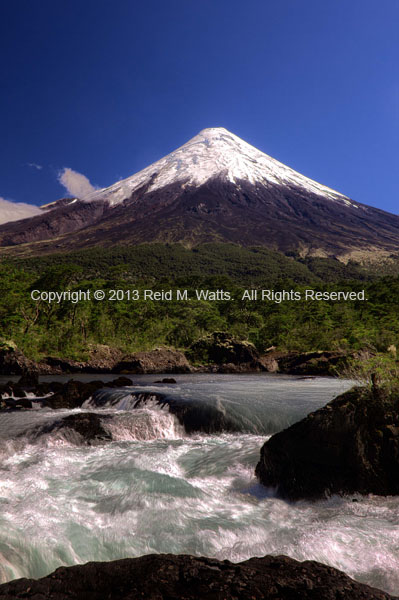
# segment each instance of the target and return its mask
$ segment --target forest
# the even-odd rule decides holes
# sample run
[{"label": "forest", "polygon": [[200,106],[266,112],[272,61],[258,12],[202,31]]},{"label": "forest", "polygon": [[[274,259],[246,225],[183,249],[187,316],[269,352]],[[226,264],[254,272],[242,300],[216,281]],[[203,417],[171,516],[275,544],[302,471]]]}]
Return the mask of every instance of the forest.
[{"label": "forest", "polygon": [[[288,256],[262,248],[241,248],[232,244],[207,244],[191,249],[178,245],[145,244],[133,247],[99,248],[71,253],[19,259],[3,259],[0,268],[0,344],[13,343],[29,357],[37,360],[48,355],[84,360],[93,345],[104,344],[130,352],[168,345],[183,350],[206,334],[215,331],[226,331],[238,338],[252,341],[261,352],[272,346],[283,351],[341,350],[346,351],[369,347],[382,352],[399,341],[399,279],[394,261],[385,269],[368,270],[354,263],[345,265],[334,259],[312,258],[304,259],[294,255]],[[367,300],[310,302],[303,299],[305,289],[314,289],[321,292],[365,290]],[[91,301],[64,300],[58,303],[31,299],[31,290],[58,291],[91,290]],[[302,300],[280,302],[242,299],[244,290],[248,288],[298,292]],[[144,300],[142,291],[146,289],[157,291],[187,289],[192,299],[188,301],[176,300],[176,295],[169,301]],[[228,293],[213,301],[195,298],[197,289],[222,290]],[[110,290],[120,290],[119,300],[94,300],[93,293],[99,289],[103,290],[108,298]]]}]

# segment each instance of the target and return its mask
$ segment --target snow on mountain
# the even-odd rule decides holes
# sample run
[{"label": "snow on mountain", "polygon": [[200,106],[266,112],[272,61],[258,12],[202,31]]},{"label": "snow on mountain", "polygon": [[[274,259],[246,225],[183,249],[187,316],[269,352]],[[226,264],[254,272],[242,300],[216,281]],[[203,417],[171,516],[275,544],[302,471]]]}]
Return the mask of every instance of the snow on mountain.
[{"label": "snow on mountain", "polygon": [[85,197],[85,202],[98,199],[107,200],[111,206],[116,206],[141,187],[147,186],[146,192],[151,192],[173,183],[180,183],[182,187],[189,186],[200,186],[212,178],[219,177],[239,185],[240,180],[245,180],[252,184],[292,186],[299,187],[333,201],[357,208],[358,205],[345,196],[302,175],[262,152],[224,128],[206,128],[182,146],[163,158],[130,177]]},{"label": "snow on mountain", "polygon": [[205,129],[178,149],[134,175],[109,187],[80,198],[63,198],[44,207],[40,214],[24,221],[0,225],[0,246],[37,245],[27,250],[36,252],[67,251],[85,247],[151,243],[177,243],[192,247],[204,243],[231,243],[251,247],[264,247],[283,252],[297,252],[304,256],[329,256],[342,259],[371,256],[375,259],[397,253],[399,248],[399,217],[357,202],[304,176],[260,151],[223,128]]}]

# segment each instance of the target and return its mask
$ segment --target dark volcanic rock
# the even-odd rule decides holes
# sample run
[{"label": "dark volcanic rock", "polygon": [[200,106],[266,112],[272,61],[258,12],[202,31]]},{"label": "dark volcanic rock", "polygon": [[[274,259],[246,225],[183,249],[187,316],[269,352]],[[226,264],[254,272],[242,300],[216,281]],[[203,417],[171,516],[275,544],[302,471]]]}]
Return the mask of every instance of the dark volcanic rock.
[{"label": "dark volcanic rock", "polygon": [[133,381],[129,378],[127,377],[121,376],[105,384],[105,387],[116,387],[114,388],[120,387],[131,386],[133,385]]},{"label": "dark volcanic rock", "polygon": [[347,355],[342,352],[319,351],[317,352],[295,353],[290,353],[283,355],[276,355],[275,358],[278,364],[278,370],[283,373],[298,375],[306,374],[307,375],[336,375],[336,371],[337,367],[342,366],[347,362]]},{"label": "dark volcanic rock", "polygon": [[260,460],[256,468],[256,474],[264,485],[277,488],[279,495],[289,499],[318,498],[337,493],[341,494],[358,492],[362,494],[399,495],[399,392],[388,394],[379,389],[374,392],[361,388],[353,388],[328,404],[287,429],[273,436],[262,447]]},{"label": "dark volcanic rock", "polygon": [[187,373],[191,371],[190,366],[184,354],[175,350],[167,348],[157,348],[147,352],[138,352],[126,357],[115,366],[113,371],[119,373]]},{"label": "dark volcanic rock", "polygon": [[28,390],[36,388],[39,385],[39,381],[38,372],[35,368],[35,370],[25,371],[22,375],[18,382],[18,386],[26,390]]},{"label": "dark volcanic rock", "polygon": [[101,344],[93,345],[88,347],[89,359],[86,361],[80,361],[64,358],[63,359],[51,356],[46,358],[43,363],[39,366],[43,369],[50,369],[55,373],[112,373],[117,363],[121,361],[123,357],[122,351],[116,348]]},{"label": "dark volcanic rock", "polygon": [[0,411],[8,411],[26,409],[32,409],[32,402],[27,398],[7,398],[0,400]]},{"label": "dark volcanic rock", "polygon": [[247,341],[241,341],[236,339],[226,332],[215,332],[193,343],[188,350],[187,354],[191,360],[222,365],[227,364],[238,365],[242,363],[257,366],[259,355],[254,345]]},{"label": "dark volcanic rock", "polygon": [[394,600],[389,594],[356,582],[338,570],[313,561],[299,562],[285,556],[266,556],[262,558],[255,558],[236,564],[226,561],[183,555],[151,555],[102,563],[91,562],[84,565],[60,568],[50,575],[39,580],[19,579],[0,586],[0,600],[22,599],[43,600],[243,600]]},{"label": "dark volcanic rock", "polygon": [[93,413],[77,413],[65,417],[59,420],[40,426],[36,431],[36,437],[59,431],[71,430],[77,433],[83,439],[83,443],[90,445],[97,442],[106,441],[110,441],[112,438],[111,434],[103,427],[103,422],[111,417],[108,415],[100,415]]},{"label": "dark volcanic rock", "polygon": [[87,383],[79,381],[70,380],[70,381],[63,385],[53,396],[46,398],[45,402],[46,406],[53,409],[68,408],[78,408],[88,399],[92,396],[94,392],[103,387],[104,387],[104,383],[100,381],[94,381]]},{"label": "dark volcanic rock", "polygon": [[0,346],[0,375],[22,375],[28,372],[32,372],[36,370],[36,364],[32,361],[26,358],[22,352],[15,346],[10,344],[11,345],[4,345]]},{"label": "dark volcanic rock", "polygon": [[[45,357],[44,363],[50,368],[53,373],[93,373],[98,371],[88,363],[83,361],[77,361],[69,359],[63,359],[55,357]],[[109,373],[109,368],[104,371]],[[105,372],[100,370],[99,370],[99,372]]]},{"label": "dark volcanic rock", "polygon": [[28,409],[32,408],[32,401],[27,398],[20,398],[16,400],[15,401],[15,408],[21,408]]}]

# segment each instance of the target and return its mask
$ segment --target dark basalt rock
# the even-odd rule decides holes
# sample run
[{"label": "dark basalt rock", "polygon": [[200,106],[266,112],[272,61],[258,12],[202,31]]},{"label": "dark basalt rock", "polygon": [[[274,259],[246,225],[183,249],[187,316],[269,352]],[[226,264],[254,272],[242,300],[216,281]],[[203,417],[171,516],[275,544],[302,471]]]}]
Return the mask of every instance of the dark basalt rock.
[{"label": "dark basalt rock", "polygon": [[259,355],[254,345],[247,341],[238,340],[225,332],[215,332],[193,343],[187,352],[187,356],[192,360],[208,363],[215,363],[219,365],[229,364],[233,365],[246,364],[252,364],[255,369],[258,363]]},{"label": "dark basalt rock", "polygon": [[112,381],[105,384],[105,387],[113,387],[117,388],[120,387],[131,386],[133,385],[133,381],[129,378],[128,377],[120,376]]},{"label": "dark basalt rock", "polygon": [[39,384],[39,381],[38,372],[35,368],[35,370],[28,370],[24,372],[18,382],[18,386],[26,390],[32,389],[36,388]]},{"label": "dark basalt rock", "polygon": [[335,493],[342,494],[360,493],[364,494],[399,495],[399,391],[389,393],[382,390],[371,391],[357,387],[341,395],[328,404],[287,429],[271,437],[262,447],[260,460],[256,468],[256,475],[265,486],[276,487],[280,496],[292,500],[321,498]]},{"label": "dark basalt rock", "polygon": [[318,352],[294,353],[288,353],[277,358],[278,368],[280,372],[297,375],[336,375],[336,368],[345,366],[348,356],[342,352],[320,351]]},{"label": "dark basalt rock", "polygon": [[25,398],[16,398],[18,399],[10,398],[7,398],[0,400],[0,410],[4,410],[8,411],[26,409],[32,409],[32,403],[29,399]]},{"label": "dark basalt rock", "polygon": [[60,568],[50,575],[39,580],[21,579],[0,585],[0,600],[22,599],[43,600],[200,600],[395,600],[389,594],[356,582],[337,569],[312,561],[299,562],[285,556],[266,556],[262,558],[255,558],[236,564],[227,561],[184,555],[151,555],[108,562],[91,562],[84,565]]},{"label": "dark basalt rock", "polygon": [[175,384],[178,382],[173,378],[163,378],[162,380],[158,380],[153,383],[174,384]]},{"label": "dark basalt rock", "polygon": [[157,348],[147,352],[138,352],[126,357],[114,367],[113,372],[118,373],[189,373],[191,368],[184,354],[176,350],[168,348]]},{"label": "dark basalt rock", "polygon": [[21,408],[25,409],[29,409],[32,408],[32,401],[27,398],[20,398],[16,400],[15,401],[15,408],[19,409]]},{"label": "dark basalt rock", "polygon": [[71,380],[69,382],[63,385],[61,389],[51,397],[45,399],[45,405],[52,409],[69,408],[78,408],[99,389],[104,387],[106,385],[101,381],[94,381],[87,383],[79,381]]},{"label": "dark basalt rock", "polygon": [[32,372],[36,370],[36,363],[26,358],[22,352],[12,343],[0,344],[0,375],[22,375],[28,372]]},{"label": "dark basalt rock", "polygon": [[94,372],[86,362],[81,361],[77,361],[70,359],[63,359],[56,357],[49,356],[44,359],[44,362],[48,368],[50,368],[51,372],[55,374],[59,373],[60,374],[64,373],[68,374],[88,372]]},{"label": "dark basalt rock", "polygon": [[108,415],[100,415],[93,413],[80,413],[67,416],[57,421],[40,426],[36,431],[36,437],[50,433],[69,429],[79,434],[83,439],[83,443],[90,445],[94,443],[113,440],[111,434],[103,427],[103,423],[111,417]]}]

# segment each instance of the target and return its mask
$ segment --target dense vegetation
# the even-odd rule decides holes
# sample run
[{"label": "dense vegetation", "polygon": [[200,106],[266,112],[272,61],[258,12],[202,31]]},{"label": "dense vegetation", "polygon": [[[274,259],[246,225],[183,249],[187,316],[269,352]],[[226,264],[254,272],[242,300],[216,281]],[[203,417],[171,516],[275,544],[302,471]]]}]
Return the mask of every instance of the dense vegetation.
[{"label": "dense vegetation", "polygon": [[[326,259],[302,259],[282,255],[263,248],[244,249],[228,244],[221,245],[209,244],[189,250],[180,245],[153,245],[90,250],[15,261],[3,261],[0,267],[0,340],[11,340],[30,357],[37,358],[47,355],[84,358],[92,344],[105,344],[129,351],[151,348],[162,344],[185,348],[207,332],[223,330],[239,337],[251,340],[261,351],[273,345],[283,350],[354,349],[369,347],[382,351],[399,341],[399,277],[390,276],[377,279],[355,264],[345,266],[337,261]],[[62,303],[34,302],[30,295],[32,290],[60,291],[69,290],[139,290],[141,296],[144,289],[167,290],[177,288],[191,290],[192,301],[158,301],[144,300],[98,301],[93,299],[76,303],[66,299]],[[367,301],[287,301],[283,302],[240,300],[245,288],[304,291],[307,287],[323,291],[366,291]],[[195,299],[195,289],[226,290],[234,300],[223,299],[212,301]]]}]

